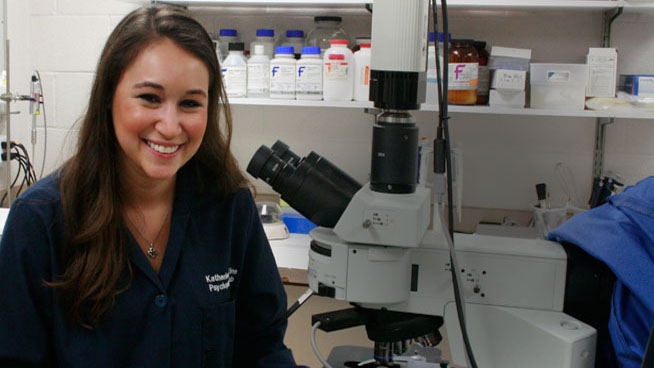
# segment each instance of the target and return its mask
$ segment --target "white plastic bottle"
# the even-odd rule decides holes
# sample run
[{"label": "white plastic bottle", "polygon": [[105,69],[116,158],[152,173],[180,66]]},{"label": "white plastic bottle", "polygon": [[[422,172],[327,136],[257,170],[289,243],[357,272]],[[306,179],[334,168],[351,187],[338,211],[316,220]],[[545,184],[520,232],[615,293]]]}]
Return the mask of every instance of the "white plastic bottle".
[{"label": "white plastic bottle", "polygon": [[323,97],[325,101],[351,101],[353,97],[353,87],[354,73],[352,65],[353,59],[353,54],[347,47],[349,41],[339,39],[337,40],[330,40],[331,47],[325,51],[323,58]]},{"label": "white plastic bottle", "polygon": [[[426,103],[431,104],[438,104],[437,80],[436,63],[436,53],[435,36],[433,32],[429,32],[429,38],[428,55],[426,81],[427,85],[426,96]],[[440,32],[438,34],[438,57],[441,70],[441,78],[442,78],[444,47],[445,38],[444,33]],[[451,38],[451,34],[449,34],[448,43]]]},{"label": "white plastic bottle", "polygon": [[254,50],[254,47],[259,44],[264,45],[264,54],[268,56],[272,60],[275,49],[274,30],[272,29],[258,29],[256,32],[256,39],[250,43],[250,51]]},{"label": "white plastic bottle", "polygon": [[297,59],[299,58],[305,41],[304,38],[304,32],[301,30],[286,30],[286,39],[282,42],[281,46],[290,46],[294,47],[294,53]]},{"label": "white plastic bottle", "polygon": [[222,65],[223,80],[225,84],[225,89],[228,97],[246,97],[247,91],[247,62],[244,56],[244,44],[241,42],[229,43],[229,53]]},{"label": "white plastic bottle", "polygon": [[322,100],[323,96],[323,62],[320,55],[320,47],[316,46],[311,46],[307,47],[302,47],[302,54],[301,59],[297,61],[296,86],[296,98],[299,100]]},{"label": "white plastic bottle", "polygon": [[354,53],[354,66],[355,70],[354,77],[354,101],[369,101],[370,75],[371,45],[370,43],[362,43],[360,46],[360,50]]},{"label": "white plastic bottle", "polygon": [[236,42],[240,42],[236,29],[220,29],[219,33],[218,46],[217,51],[220,62],[223,62],[228,55],[229,51],[228,47],[229,43]]},{"label": "white plastic bottle", "polygon": [[275,50],[275,58],[270,61],[270,98],[277,99],[295,99],[295,79],[296,61],[294,57],[294,52],[293,47],[287,46],[278,46]]},{"label": "white plastic bottle", "polygon": [[253,52],[255,53],[248,59],[247,69],[247,96],[253,98],[265,98],[269,97],[270,80],[269,76],[270,68],[270,60],[267,55],[264,54],[264,45],[255,45]]},{"label": "white plastic bottle", "polygon": [[[429,36],[427,65],[426,80],[426,103],[431,104],[437,104],[438,102],[436,59],[436,54],[435,37],[434,32],[430,32]],[[441,51],[439,48],[439,61],[443,61]],[[441,67],[442,69],[442,62]]]}]

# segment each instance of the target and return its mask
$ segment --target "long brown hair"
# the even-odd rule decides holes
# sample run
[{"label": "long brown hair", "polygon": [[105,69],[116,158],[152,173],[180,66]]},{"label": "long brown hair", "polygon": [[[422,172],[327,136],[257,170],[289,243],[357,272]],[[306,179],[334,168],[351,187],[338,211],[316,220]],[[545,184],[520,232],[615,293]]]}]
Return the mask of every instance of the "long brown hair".
[{"label": "long brown hair", "polygon": [[[137,9],[126,16],[111,33],[101,54],[87,112],[82,120],[76,154],[59,169],[59,181],[66,233],[64,243],[59,253],[62,271],[57,280],[48,284],[55,288],[71,322],[89,328],[97,326],[114,304],[116,295],[128,288],[132,275],[121,209],[123,203],[118,179],[119,175],[116,157],[121,149],[116,139],[110,109],[115,90],[123,73],[144,47],[163,38],[169,39],[204,62],[209,72],[208,121],[203,140],[197,152],[186,165],[198,184],[217,189],[222,196],[228,196],[244,185],[246,181],[229,149],[232,129],[230,110],[226,100],[217,57],[210,37],[200,24],[185,11],[176,7],[156,5]],[[222,125],[219,120],[221,105],[225,119]]]}]

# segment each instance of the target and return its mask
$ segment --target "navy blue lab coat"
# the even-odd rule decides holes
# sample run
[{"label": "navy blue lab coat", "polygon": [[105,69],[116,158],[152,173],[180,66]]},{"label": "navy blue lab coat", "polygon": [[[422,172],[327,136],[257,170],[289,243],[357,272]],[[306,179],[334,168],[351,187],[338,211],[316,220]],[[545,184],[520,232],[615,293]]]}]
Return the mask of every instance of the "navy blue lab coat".
[{"label": "navy blue lab coat", "polygon": [[291,353],[282,342],[286,325],[270,327],[286,310],[286,295],[252,197],[246,188],[227,198],[221,198],[216,194],[200,196],[182,167],[177,177],[169,240],[158,275],[128,230],[130,260],[134,273],[129,289],[116,297],[115,306],[99,326],[91,330],[71,325],[57,301],[57,292],[44,285],[44,281],[53,281],[62,270],[57,259],[57,250],[65,240],[57,178],[52,175],[34,185],[12,205],[0,245],[0,366],[27,366],[73,368],[106,367],[296,367]]}]

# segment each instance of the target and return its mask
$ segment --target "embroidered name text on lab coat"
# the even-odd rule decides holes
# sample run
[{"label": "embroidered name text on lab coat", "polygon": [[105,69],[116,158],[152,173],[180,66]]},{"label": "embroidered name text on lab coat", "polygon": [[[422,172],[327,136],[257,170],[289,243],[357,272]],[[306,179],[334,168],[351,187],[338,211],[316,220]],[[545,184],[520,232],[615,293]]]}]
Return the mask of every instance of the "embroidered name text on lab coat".
[{"label": "embroidered name text on lab coat", "polygon": [[232,285],[230,284],[234,281],[234,277],[239,271],[230,267],[227,272],[221,274],[217,273],[213,275],[206,275],[205,278],[209,288],[209,292],[219,292],[227,289]]}]

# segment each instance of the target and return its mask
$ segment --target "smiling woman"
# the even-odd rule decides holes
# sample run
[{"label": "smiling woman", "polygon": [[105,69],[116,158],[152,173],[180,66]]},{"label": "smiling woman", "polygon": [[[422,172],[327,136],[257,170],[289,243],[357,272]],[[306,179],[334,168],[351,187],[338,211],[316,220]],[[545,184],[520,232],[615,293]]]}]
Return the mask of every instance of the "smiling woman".
[{"label": "smiling woman", "polygon": [[[0,247],[0,366],[103,367],[296,367],[291,353],[283,344],[285,324],[278,323],[286,309],[286,298],[274,260],[246,181],[230,151],[231,119],[212,42],[205,30],[184,11],[174,7],[153,6],[136,10],[123,19],[109,37],[101,55],[86,114],[82,123],[76,154],[54,174],[34,185],[12,205]],[[224,108],[225,121],[219,123],[220,109]]]},{"label": "smiling woman", "polygon": [[118,154],[130,187],[153,187],[174,179],[175,174],[197,151],[202,141],[207,124],[209,73],[202,61],[179,47],[172,41],[166,38],[151,44],[144,48],[123,74],[115,91],[111,110],[116,138],[122,150]]},{"label": "smiling woman", "polygon": [[121,173],[120,184],[128,204],[122,208],[131,230],[139,235],[145,243],[152,267],[158,272],[162,259],[155,256],[165,251],[167,235],[159,236],[166,227],[172,205],[172,196],[177,172],[194,156],[200,146],[207,126],[209,73],[203,61],[178,46],[170,38],[162,38],[144,47],[123,73],[114,93],[111,111],[116,139],[120,147],[117,158],[118,168]]}]

